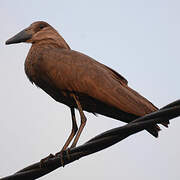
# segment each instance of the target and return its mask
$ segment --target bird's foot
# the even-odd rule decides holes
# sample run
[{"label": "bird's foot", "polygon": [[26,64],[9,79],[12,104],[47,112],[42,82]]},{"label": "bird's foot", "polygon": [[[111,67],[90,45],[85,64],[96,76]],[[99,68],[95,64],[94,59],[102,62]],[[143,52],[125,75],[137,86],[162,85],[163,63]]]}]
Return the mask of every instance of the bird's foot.
[{"label": "bird's foot", "polygon": [[45,158],[41,159],[40,164],[40,168],[44,167],[45,161],[46,161],[50,159],[55,157],[55,155],[51,154]]},{"label": "bird's foot", "polygon": [[62,150],[54,155],[60,157],[60,161],[62,166],[65,167],[65,160],[64,156],[66,156],[69,161],[70,159],[70,154],[69,153],[70,149],[65,149],[67,150]]},{"label": "bird's foot", "polygon": [[45,167],[45,161],[46,161],[52,158],[56,157],[60,157],[60,161],[62,166],[64,167],[65,165],[65,160],[64,156],[66,156],[68,161],[69,159],[70,161],[71,156],[70,158],[70,152],[69,154],[70,149],[65,149],[67,150],[62,150],[54,155],[52,154],[51,154],[48,156],[42,159],[41,158],[40,164],[40,168]]}]

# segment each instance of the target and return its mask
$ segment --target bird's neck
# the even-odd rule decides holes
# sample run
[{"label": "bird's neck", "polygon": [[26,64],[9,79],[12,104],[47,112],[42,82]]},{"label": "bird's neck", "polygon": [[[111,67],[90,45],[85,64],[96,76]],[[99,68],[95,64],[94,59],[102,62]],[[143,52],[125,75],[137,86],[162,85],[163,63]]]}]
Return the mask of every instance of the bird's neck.
[{"label": "bird's neck", "polygon": [[34,47],[41,47],[39,46],[49,47],[54,48],[52,47],[56,48],[69,49],[71,48],[69,46],[64,39],[60,36],[57,38],[52,38],[54,39],[50,38],[44,39],[39,41],[35,41],[32,45]]}]

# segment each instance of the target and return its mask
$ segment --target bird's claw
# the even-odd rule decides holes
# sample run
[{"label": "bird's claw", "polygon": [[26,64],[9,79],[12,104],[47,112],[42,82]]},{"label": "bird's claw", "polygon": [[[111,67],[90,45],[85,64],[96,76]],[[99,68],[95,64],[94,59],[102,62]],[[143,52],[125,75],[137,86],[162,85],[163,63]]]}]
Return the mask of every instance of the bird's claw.
[{"label": "bird's claw", "polygon": [[70,149],[65,149],[67,150],[62,150],[54,155],[60,157],[60,161],[62,166],[65,167],[65,160],[64,156],[66,156],[69,161],[70,159],[70,154],[69,153]]},{"label": "bird's claw", "polygon": [[41,159],[40,163],[40,167],[41,169],[44,165],[46,160],[48,160],[55,157],[53,154],[51,154],[45,158]]}]

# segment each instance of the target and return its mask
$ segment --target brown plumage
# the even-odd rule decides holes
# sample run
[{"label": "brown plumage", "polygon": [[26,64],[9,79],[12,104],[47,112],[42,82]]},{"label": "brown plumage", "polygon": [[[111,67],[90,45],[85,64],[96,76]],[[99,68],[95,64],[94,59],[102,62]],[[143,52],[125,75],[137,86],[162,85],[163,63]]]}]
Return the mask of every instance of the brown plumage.
[{"label": "brown plumage", "polygon": [[[86,120],[83,110],[89,112],[101,114],[106,116],[126,122],[130,122],[138,117],[139,117],[157,110],[158,108],[156,107],[150,102],[128,86],[127,80],[122,76],[110,68],[96,61],[90,57],[79,52],[71,50],[68,45],[55,29],[46,22],[39,21],[32,24],[27,28],[16,35],[7,41],[6,44],[10,44],[24,42],[32,43],[32,45],[25,62],[25,71],[30,81],[42,89],[54,99],[70,107],[71,111],[73,128],[71,133],[63,148],[65,150],[77,132],[75,139],[71,147],[75,146],[84,127]],[[78,108],[81,118],[81,124],[78,133],[75,116],[74,108]],[[160,129],[157,125],[155,125],[147,129],[153,136],[157,137]],[[167,126],[168,122],[163,124]]]}]

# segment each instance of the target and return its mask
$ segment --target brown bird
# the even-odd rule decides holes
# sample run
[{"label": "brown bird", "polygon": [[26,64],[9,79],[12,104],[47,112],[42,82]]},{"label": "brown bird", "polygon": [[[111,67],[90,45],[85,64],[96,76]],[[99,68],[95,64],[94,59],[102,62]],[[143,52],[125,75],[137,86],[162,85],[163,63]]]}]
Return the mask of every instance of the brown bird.
[{"label": "brown bird", "polygon": [[[112,69],[103,64],[100,63],[88,56],[79,52],[70,49],[70,48],[66,42],[54,28],[47,23],[42,21],[38,21],[33,23],[28,27],[13,37],[6,41],[6,44],[20,43],[23,42],[32,43],[32,45],[25,61],[25,71],[30,81],[42,89],[54,99],[59,102],[64,104],[70,107],[72,118],[72,130],[70,135],[62,149],[65,150],[68,146],[73,138],[75,139],[70,147],[75,147],[82,131],[86,123],[86,117],[83,111],[91,112],[95,114],[99,114],[113,118],[128,123],[139,117],[157,110],[155,106],[145,98],[128,86],[128,81],[121,75]],[[158,132],[160,129],[156,124],[147,129],[153,136],[158,137]],[[79,110],[81,121],[80,128],[77,127],[74,108]],[[162,124],[167,127],[168,122]]]}]

